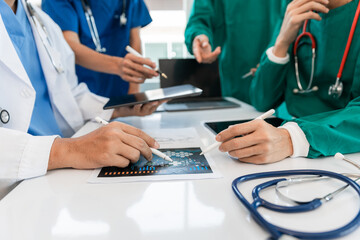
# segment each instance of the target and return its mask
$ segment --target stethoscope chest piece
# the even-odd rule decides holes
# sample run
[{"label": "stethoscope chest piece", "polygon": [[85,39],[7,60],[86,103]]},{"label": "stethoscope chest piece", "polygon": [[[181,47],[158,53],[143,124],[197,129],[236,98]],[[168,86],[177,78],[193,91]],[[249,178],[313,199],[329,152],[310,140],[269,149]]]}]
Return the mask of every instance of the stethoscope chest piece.
[{"label": "stethoscope chest piece", "polygon": [[341,79],[337,78],[336,83],[330,86],[329,89],[328,94],[334,98],[338,99],[342,95],[343,89],[343,83],[339,80]]},{"label": "stethoscope chest piece", "polygon": [[10,120],[10,116],[9,112],[5,110],[0,108],[0,122],[3,124],[7,124]]}]

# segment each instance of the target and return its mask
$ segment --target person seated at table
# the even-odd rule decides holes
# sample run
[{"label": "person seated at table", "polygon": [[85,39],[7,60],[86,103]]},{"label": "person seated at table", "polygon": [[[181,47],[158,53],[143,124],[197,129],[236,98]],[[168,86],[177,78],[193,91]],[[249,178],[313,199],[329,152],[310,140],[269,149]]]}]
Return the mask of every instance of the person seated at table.
[{"label": "person seated at table", "polygon": [[[143,67],[143,62],[137,60],[133,54],[128,54],[125,48],[129,45],[136,50],[141,53],[141,47],[140,30],[152,21],[148,10],[143,0],[80,0],[76,1],[70,0],[42,0],[42,9],[59,25],[63,32],[65,38],[75,54],[77,64],[76,71],[80,82],[85,82],[93,93],[106,97],[111,97],[139,92],[139,87],[147,78],[151,78],[158,75],[154,68],[157,66],[149,60],[145,63],[152,68]],[[92,13],[92,17],[85,16],[90,12]],[[91,22],[93,17],[94,23],[92,26]]]},{"label": "person seated at table", "polygon": [[[159,148],[158,142],[137,128],[118,122],[111,123],[82,137],[74,138],[60,138],[59,136],[70,137],[87,121],[99,115],[106,119],[114,118],[127,115],[142,115],[151,114],[160,103],[150,104],[133,108],[119,108],[113,111],[103,111],[102,108],[107,99],[96,95],[90,92],[84,83],[78,84],[75,72],[75,63],[74,54],[66,42],[60,29],[44,12],[24,0],[0,0],[0,105],[2,112],[0,126],[0,186],[10,184],[20,180],[40,176],[46,174],[47,170],[62,168],[90,169],[105,166],[112,166],[125,167],[131,162],[136,162],[142,154],[147,159],[152,159],[152,153],[150,147]],[[140,62],[146,63],[143,58],[136,58]],[[4,113],[9,112],[10,117]]]},{"label": "person seated at table", "polygon": [[185,30],[185,41],[188,51],[193,54],[199,63],[211,63],[219,59],[219,66],[221,78],[221,87],[223,96],[233,97],[248,103],[250,102],[249,94],[249,90],[253,75],[247,73],[254,70],[260,61],[262,53],[266,50],[273,34],[276,25],[279,21],[285,2],[284,0],[195,0],[193,6],[190,17]]},{"label": "person seated at table", "polygon": [[288,4],[281,28],[276,34],[277,38],[273,47],[269,48],[263,56],[261,63],[251,84],[250,96],[252,105],[261,112],[276,107],[285,100],[289,113],[297,118],[287,122],[281,128],[275,128],[260,119],[231,127],[217,135],[216,140],[224,143],[220,147],[220,151],[227,152],[232,156],[244,162],[260,164],[275,162],[288,157],[303,157],[314,158],[334,155],[337,151],[347,154],[360,152],[360,26],[355,26],[360,10],[359,0],[294,0]]}]

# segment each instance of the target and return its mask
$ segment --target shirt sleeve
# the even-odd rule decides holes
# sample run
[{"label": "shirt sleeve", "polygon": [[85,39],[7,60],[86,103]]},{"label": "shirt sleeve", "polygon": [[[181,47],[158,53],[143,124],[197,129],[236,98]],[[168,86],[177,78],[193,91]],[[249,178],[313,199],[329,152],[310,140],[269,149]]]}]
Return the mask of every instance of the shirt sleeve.
[{"label": "shirt sleeve", "polygon": [[297,123],[293,122],[289,122],[280,127],[286,129],[289,133],[291,138],[293,149],[293,155],[291,155],[292,158],[299,157],[304,157],[308,156],[309,150],[309,142],[308,142],[304,133]]},{"label": "shirt sleeve", "polygon": [[46,12],[60,27],[62,31],[72,31],[78,33],[79,33],[79,22],[76,10],[69,0],[42,0],[42,10]]},{"label": "shirt sleeve", "polygon": [[185,43],[189,52],[193,55],[192,48],[192,43],[195,37],[202,34],[206,35],[209,39],[209,42],[213,49],[216,48],[218,43],[220,44],[223,42],[221,38],[225,36],[225,31],[223,11],[223,6],[221,1],[215,0],[196,0],[193,5],[189,20],[186,27],[185,34]]},{"label": "shirt sleeve", "polygon": [[54,140],[57,136],[32,136],[26,133],[10,129],[0,128],[0,140],[2,144],[0,146],[0,151],[2,154],[0,161],[0,181],[16,181],[46,175],[48,164],[51,148]]},{"label": "shirt sleeve", "polygon": [[[284,58],[280,58],[275,56],[272,51],[273,48],[271,47],[264,53],[261,59],[260,64],[251,83],[249,95],[251,104],[259,111],[263,112],[269,110],[267,109],[276,108],[281,105],[284,100],[284,94],[286,87],[286,79],[287,73],[290,67],[291,46],[290,45],[287,56]],[[276,25],[271,41],[269,42],[269,46],[274,46],[282,25],[283,17],[280,17]],[[283,7],[282,14],[284,14],[285,10],[285,4]]]},{"label": "shirt sleeve", "polygon": [[308,156],[310,158],[315,158],[323,156],[331,156],[339,152],[346,154],[360,152],[360,97],[358,97],[353,100],[344,108],[338,110],[316,114],[300,118],[294,120],[303,131],[310,145]]},{"label": "shirt sleeve", "polygon": [[130,1],[133,2],[130,4],[133,4],[131,9],[132,13],[132,17],[130,25],[131,28],[141,27],[145,27],[146,26],[152,22],[152,18],[151,17],[148,9],[146,5],[143,0],[134,0]]}]

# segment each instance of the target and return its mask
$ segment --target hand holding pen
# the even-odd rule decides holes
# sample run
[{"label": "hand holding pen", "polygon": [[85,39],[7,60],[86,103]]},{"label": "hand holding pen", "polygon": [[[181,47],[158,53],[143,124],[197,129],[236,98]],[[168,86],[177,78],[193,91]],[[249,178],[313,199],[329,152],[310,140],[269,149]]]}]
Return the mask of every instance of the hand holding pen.
[{"label": "hand holding pen", "polygon": [[[265,114],[254,120],[244,123],[231,126],[227,129],[219,133],[216,137],[216,139],[220,144],[219,150],[222,152],[227,152],[231,156],[238,159],[243,162],[259,164],[265,164],[281,160],[292,155],[293,153],[293,148],[291,138],[289,132],[284,128],[277,128],[263,121]],[[273,110],[267,113],[268,114],[273,113]]]},{"label": "hand holding pen", "polygon": [[[214,149],[218,147],[223,143],[219,141],[209,146],[203,151],[199,154],[202,155],[209,152]],[[257,119],[261,119],[263,120],[269,117],[275,113],[275,111],[276,110],[272,109],[270,110],[256,118],[255,117],[255,121]]]},{"label": "hand holding pen", "polygon": [[[141,54],[131,47],[130,46],[126,46],[126,51],[138,57],[144,58]],[[162,72],[157,68],[154,70],[163,77],[167,79],[168,78],[166,74]]]},{"label": "hand holding pen", "polygon": [[[158,156],[163,159],[168,161],[173,162],[173,161],[170,157],[158,150],[154,148],[150,148],[150,149],[153,154]],[[108,122],[99,117],[96,117],[95,120],[97,122],[103,125],[104,125],[104,126],[109,124]]]}]

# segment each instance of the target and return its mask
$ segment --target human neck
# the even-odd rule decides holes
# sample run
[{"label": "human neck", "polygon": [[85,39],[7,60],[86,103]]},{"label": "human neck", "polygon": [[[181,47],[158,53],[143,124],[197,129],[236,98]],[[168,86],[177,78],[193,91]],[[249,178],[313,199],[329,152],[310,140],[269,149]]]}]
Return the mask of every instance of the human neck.
[{"label": "human neck", "polygon": [[328,8],[330,9],[334,9],[342,6],[354,0],[329,0]]},{"label": "human neck", "polygon": [[17,6],[16,2],[17,4],[17,0],[4,0],[11,8],[14,12],[15,14],[16,12]]}]

